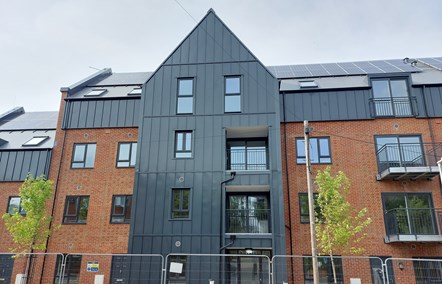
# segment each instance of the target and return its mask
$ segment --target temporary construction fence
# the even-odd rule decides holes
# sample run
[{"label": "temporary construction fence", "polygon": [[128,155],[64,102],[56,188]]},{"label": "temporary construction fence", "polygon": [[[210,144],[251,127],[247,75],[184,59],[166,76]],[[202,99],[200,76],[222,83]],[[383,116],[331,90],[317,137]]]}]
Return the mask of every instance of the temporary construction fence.
[{"label": "temporary construction fence", "polygon": [[[21,254],[15,257],[9,253],[0,253],[0,283],[40,284],[53,283],[59,284],[64,283],[76,284],[83,283],[124,283],[153,283],[157,284],[176,283],[206,283],[210,284],[227,283],[247,283],[268,284],[299,283],[313,283],[312,256],[274,256],[270,259],[267,255],[241,254],[170,254],[165,257],[161,255],[133,254],[70,254],[44,253]],[[352,284],[367,283],[382,284],[405,283],[442,283],[442,259],[422,258],[392,258],[345,256],[334,256],[333,261],[335,269],[337,283],[348,283]],[[320,283],[333,283],[334,279],[330,257],[321,256],[317,258],[320,274]]]}]

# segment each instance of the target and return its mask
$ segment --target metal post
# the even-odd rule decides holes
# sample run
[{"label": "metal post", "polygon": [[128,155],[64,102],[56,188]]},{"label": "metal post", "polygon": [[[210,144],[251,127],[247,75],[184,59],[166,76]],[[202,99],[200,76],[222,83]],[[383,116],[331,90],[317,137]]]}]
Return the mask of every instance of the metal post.
[{"label": "metal post", "polygon": [[442,157],[441,160],[440,160],[437,162],[439,170],[440,176],[440,180],[442,185]]},{"label": "metal post", "polygon": [[315,225],[315,220],[314,201],[312,187],[311,165],[310,158],[309,136],[310,130],[308,123],[305,119],[304,124],[304,137],[305,147],[306,163],[307,181],[308,191],[309,213],[309,217],[311,238],[312,260],[313,276],[314,284],[319,284],[319,274],[317,256],[316,230]]}]

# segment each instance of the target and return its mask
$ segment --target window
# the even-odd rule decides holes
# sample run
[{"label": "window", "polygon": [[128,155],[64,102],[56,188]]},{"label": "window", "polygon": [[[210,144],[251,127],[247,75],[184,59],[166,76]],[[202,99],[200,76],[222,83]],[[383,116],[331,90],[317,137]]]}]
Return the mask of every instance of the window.
[{"label": "window", "polygon": [[268,168],[267,158],[268,154],[267,141],[265,140],[227,140],[227,170],[267,170]]},{"label": "window", "polygon": [[111,219],[111,223],[126,223],[130,222],[131,214],[132,195],[114,195],[113,198],[112,206]]},{"label": "window", "polygon": [[12,215],[13,215],[17,212],[24,216],[27,213],[21,207],[21,198],[19,197],[10,197],[9,199],[7,212]]},{"label": "window", "polygon": [[125,143],[119,143],[118,146],[117,163],[117,167],[134,167],[136,163],[136,159],[137,143],[135,142],[129,142]]},{"label": "window", "polygon": [[187,256],[172,256],[168,259],[170,259],[169,275],[169,279],[168,283],[175,284],[183,284],[187,283],[186,280],[186,270]]},{"label": "window", "polygon": [[[329,137],[323,137],[321,138],[310,138],[310,160],[312,164],[324,164],[331,163],[331,156],[330,141]],[[296,142],[297,164],[305,164],[306,162],[305,144],[304,139],[300,138],[296,138]]]},{"label": "window", "polygon": [[412,116],[412,110],[410,102],[407,79],[402,78],[398,78],[396,79],[374,79],[371,81],[372,85],[373,96],[373,100],[375,111],[376,116]]},{"label": "window", "polygon": [[192,156],[192,131],[176,131],[175,134],[175,158],[191,158]]},{"label": "window", "polygon": [[268,261],[262,256],[267,256],[270,260],[272,257],[270,250],[258,250],[248,248],[250,249],[227,249],[226,252],[228,254],[227,259],[226,283],[267,283],[266,279],[269,279],[270,272],[269,270]]},{"label": "window", "polygon": [[[382,266],[382,262],[385,263],[387,259],[392,257],[379,256],[375,256],[371,258],[370,259],[370,264],[372,275],[372,283],[380,283],[393,284],[395,283],[394,272],[394,271],[391,260],[386,263],[387,267],[383,272]],[[386,282],[387,280],[387,272],[388,274],[388,283]]]},{"label": "window", "polygon": [[377,150],[378,165],[380,172],[391,167],[408,167],[425,166],[425,159],[423,152],[421,140],[421,136],[396,136],[393,135],[389,136],[379,136],[375,137]]},{"label": "window", "polygon": [[94,167],[94,163],[96,150],[96,144],[74,144],[73,156],[72,161],[72,168],[92,168]]},{"label": "window", "polygon": [[[334,283],[334,279],[333,274],[332,265],[329,257],[318,257],[319,282],[320,283],[328,284],[329,283]],[[308,284],[313,283],[313,274],[312,257],[304,257],[303,260],[304,279],[304,283]],[[334,257],[333,261],[334,261],[336,272],[337,283],[342,284],[344,279],[343,275],[342,262],[342,258]]]},{"label": "window", "polygon": [[135,88],[129,92],[128,95],[141,95],[142,93],[142,88]]},{"label": "window", "polygon": [[[82,255],[66,255],[63,257],[67,257],[66,262],[63,278],[63,283],[68,284],[76,284],[80,283],[79,281],[79,277],[81,265]],[[56,267],[54,279],[54,283],[59,283],[62,277],[62,273],[63,267],[62,268],[63,260],[62,255],[57,255],[56,263]]]},{"label": "window", "polygon": [[178,79],[178,84],[177,105],[177,114],[192,114],[193,112],[193,95],[194,91],[193,84],[194,83],[193,78],[189,78],[185,79]]},{"label": "window", "polygon": [[50,137],[48,136],[35,136],[23,144],[22,146],[37,146],[39,145],[47,139]]},{"label": "window", "polygon": [[226,213],[227,223],[227,233],[249,233],[253,234],[270,233],[270,207],[268,195],[248,194],[232,194],[228,196]]},{"label": "window", "polygon": [[241,112],[241,87],[240,76],[232,76],[234,77],[228,76],[230,77],[225,77],[225,111],[226,113],[233,112]]},{"label": "window", "polygon": [[[303,223],[308,223],[310,222],[309,215],[308,193],[299,193],[299,198],[300,218],[300,222]],[[318,197],[318,193],[313,193],[314,198],[315,212],[316,216],[320,216],[320,209],[317,205],[316,201]]]},{"label": "window", "polygon": [[385,222],[387,235],[432,235],[437,234],[437,230],[434,215],[434,210],[432,204],[431,193],[383,193],[382,196],[383,204],[385,212]]},{"label": "window", "polygon": [[94,97],[103,95],[106,91],[107,93],[107,89],[94,89],[92,90],[88,93],[83,96],[87,97]]},{"label": "window", "polygon": [[174,219],[178,219],[189,218],[190,216],[190,207],[189,203],[190,199],[190,191],[189,187],[184,189],[172,189],[172,211],[171,218]]},{"label": "window", "polygon": [[82,224],[86,223],[88,213],[89,201],[89,196],[67,196],[63,221],[64,224]]},{"label": "window", "polygon": [[442,263],[439,257],[421,257],[428,260],[420,260],[414,257],[413,264],[414,271],[416,282],[416,284],[438,283],[442,283]]}]

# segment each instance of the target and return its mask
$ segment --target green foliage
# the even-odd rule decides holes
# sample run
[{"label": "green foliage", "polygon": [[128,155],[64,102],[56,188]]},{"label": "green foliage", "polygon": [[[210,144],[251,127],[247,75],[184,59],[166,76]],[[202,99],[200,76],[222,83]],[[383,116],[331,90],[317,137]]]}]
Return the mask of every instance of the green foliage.
[{"label": "green foliage", "polygon": [[330,166],[323,171],[319,171],[315,181],[318,186],[318,192],[317,205],[321,214],[316,213],[315,219],[317,224],[316,229],[316,234],[318,250],[321,254],[329,255],[331,260],[334,282],[337,283],[336,271],[333,256],[337,253],[345,254],[346,253],[351,253],[355,254],[363,252],[365,249],[356,245],[367,235],[361,231],[371,223],[371,219],[364,216],[368,209],[364,208],[359,211],[352,209],[350,203],[346,200],[346,196],[349,192],[350,184],[348,179],[343,172],[339,171],[337,175],[333,177],[330,172]]},{"label": "green foliage", "polygon": [[318,192],[317,205],[321,214],[316,214],[317,231],[316,235],[318,244],[318,250],[323,254],[332,255],[338,252],[342,254],[347,253],[362,253],[364,249],[356,246],[366,235],[362,230],[371,223],[371,219],[364,216],[368,209],[364,208],[359,211],[352,209],[351,205],[346,199],[350,186],[349,180],[341,170],[334,178],[330,173],[331,169],[328,167],[323,171],[319,171],[315,181],[318,186]]},{"label": "green foliage", "polygon": [[52,195],[52,188],[53,182],[45,179],[45,177],[41,176],[34,179],[30,174],[28,176],[20,188],[21,207],[26,213],[26,215],[21,215],[16,208],[14,214],[5,213],[2,217],[5,223],[6,228],[10,233],[16,246],[10,250],[16,253],[24,253],[29,252],[32,250],[44,250],[46,247],[46,241],[50,234],[49,225],[51,221],[51,216],[46,213],[46,204],[50,199]]}]

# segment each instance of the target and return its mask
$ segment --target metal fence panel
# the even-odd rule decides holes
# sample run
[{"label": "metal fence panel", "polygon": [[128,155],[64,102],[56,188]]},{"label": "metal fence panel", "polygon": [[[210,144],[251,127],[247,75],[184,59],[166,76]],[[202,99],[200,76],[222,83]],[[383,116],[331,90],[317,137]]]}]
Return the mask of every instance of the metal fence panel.
[{"label": "metal fence panel", "polygon": [[[366,283],[385,284],[384,281],[385,276],[383,263],[381,259],[377,257],[367,257],[347,256],[349,257],[333,256],[333,262],[336,273],[336,277],[337,283],[351,283],[351,280],[362,283]],[[313,283],[312,256],[284,256],[274,256],[272,259],[272,284],[291,283]],[[331,259],[326,256],[319,256],[318,261],[320,283],[334,283],[333,265]]]},{"label": "metal fence panel", "polygon": [[271,282],[270,271],[270,261],[269,257],[262,255],[232,254],[169,254],[166,259],[165,283],[173,284],[184,283],[208,283],[212,284],[225,283],[248,283],[267,284]]},{"label": "metal fence panel", "polygon": [[388,275],[389,283],[408,283],[413,284],[442,283],[442,259],[439,258],[417,257],[415,258],[387,258],[386,263],[387,267],[391,267],[394,274],[390,274],[390,269]]}]

